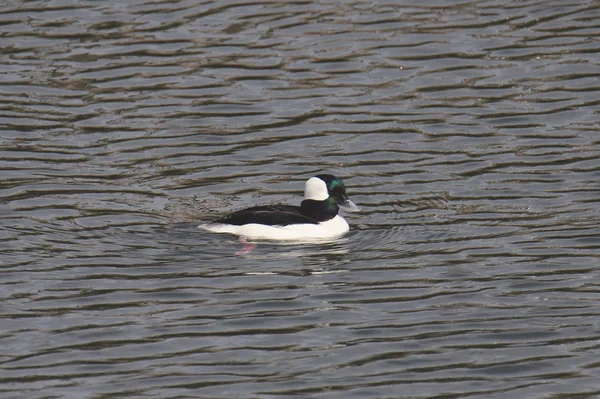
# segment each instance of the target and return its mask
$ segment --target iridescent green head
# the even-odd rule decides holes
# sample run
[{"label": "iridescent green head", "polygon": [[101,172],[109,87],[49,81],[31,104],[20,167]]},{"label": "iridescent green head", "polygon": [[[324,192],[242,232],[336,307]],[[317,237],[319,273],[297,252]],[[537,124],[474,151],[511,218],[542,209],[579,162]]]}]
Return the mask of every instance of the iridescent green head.
[{"label": "iridescent green head", "polygon": [[310,179],[306,182],[305,189],[305,199],[319,201],[326,201],[334,205],[336,205],[347,211],[359,211],[360,209],[351,201],[347,198],[345,186],[341,179],[329,174],[321,174]]}]

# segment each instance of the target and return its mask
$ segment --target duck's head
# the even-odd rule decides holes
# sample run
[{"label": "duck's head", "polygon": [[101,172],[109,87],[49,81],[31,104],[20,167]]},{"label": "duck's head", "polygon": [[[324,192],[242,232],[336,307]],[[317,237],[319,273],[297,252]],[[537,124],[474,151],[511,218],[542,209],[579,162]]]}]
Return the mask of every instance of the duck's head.
[{"label": "duck's head", "polygon": [[305,200],[326,201],[333,205],[337,205],[344,210],[350,212],[360,211],[360,208],[347,198],[344,184],[341,180],[335,176],[328,174],[323,174],[310,178],[305,185]]}]

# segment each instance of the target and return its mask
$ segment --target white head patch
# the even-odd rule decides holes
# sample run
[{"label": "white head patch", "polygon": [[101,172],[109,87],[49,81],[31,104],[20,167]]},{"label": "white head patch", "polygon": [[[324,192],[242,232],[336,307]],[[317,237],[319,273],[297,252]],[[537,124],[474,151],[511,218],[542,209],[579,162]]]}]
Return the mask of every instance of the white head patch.
[{"label": "white head patch", "polygon": [[328,190],[325,182],[319,178],[313,177],[306,182],[305,187],[305,199],[308,199],[322,201],[328,198],[329,196]]}]

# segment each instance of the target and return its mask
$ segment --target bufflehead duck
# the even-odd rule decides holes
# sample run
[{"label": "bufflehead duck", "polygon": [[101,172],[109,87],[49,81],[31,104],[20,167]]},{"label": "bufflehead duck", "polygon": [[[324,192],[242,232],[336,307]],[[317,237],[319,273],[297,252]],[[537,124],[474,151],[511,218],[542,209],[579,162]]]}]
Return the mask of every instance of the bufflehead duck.
[{"label": "bufflehead duck", "polygon": [[244,237],[251,238],[283,240],[295,240],[333,238],[341,235],[349,231],[349,225],[338,213],[340,208],[351,212],[360,210],[346,195],[344,183],[338,178],[329,174],[322,174],[311,178],[305,184],[305,197],[300,206],[282,205],[273,205],[257,206],[241,210],[208,224],[203,224],[198,227],[216,233],[229,233]]}]

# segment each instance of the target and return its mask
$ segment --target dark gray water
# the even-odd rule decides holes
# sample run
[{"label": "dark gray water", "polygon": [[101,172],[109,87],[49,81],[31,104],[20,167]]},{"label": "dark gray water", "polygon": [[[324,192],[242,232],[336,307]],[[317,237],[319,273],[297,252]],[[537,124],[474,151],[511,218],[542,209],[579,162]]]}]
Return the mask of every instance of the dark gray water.
[{"label": "dark gray water", "polygon": [[[596,1],[306,1],[289,2],[235,1],[4,1],[0,7],[0,266],[0,397],[5,398],[566,398],[600,398],[600,79],[600,3]],[[352,198],[364,212],[347,216],[353,230],[339,241],[325,244],[281,245],[260,242],[256,250],[240,257],[237,238],[198,231],[196,225],[224,212],[260,203],[300,203],[304,180],[320,172],[342,176]]]}]

